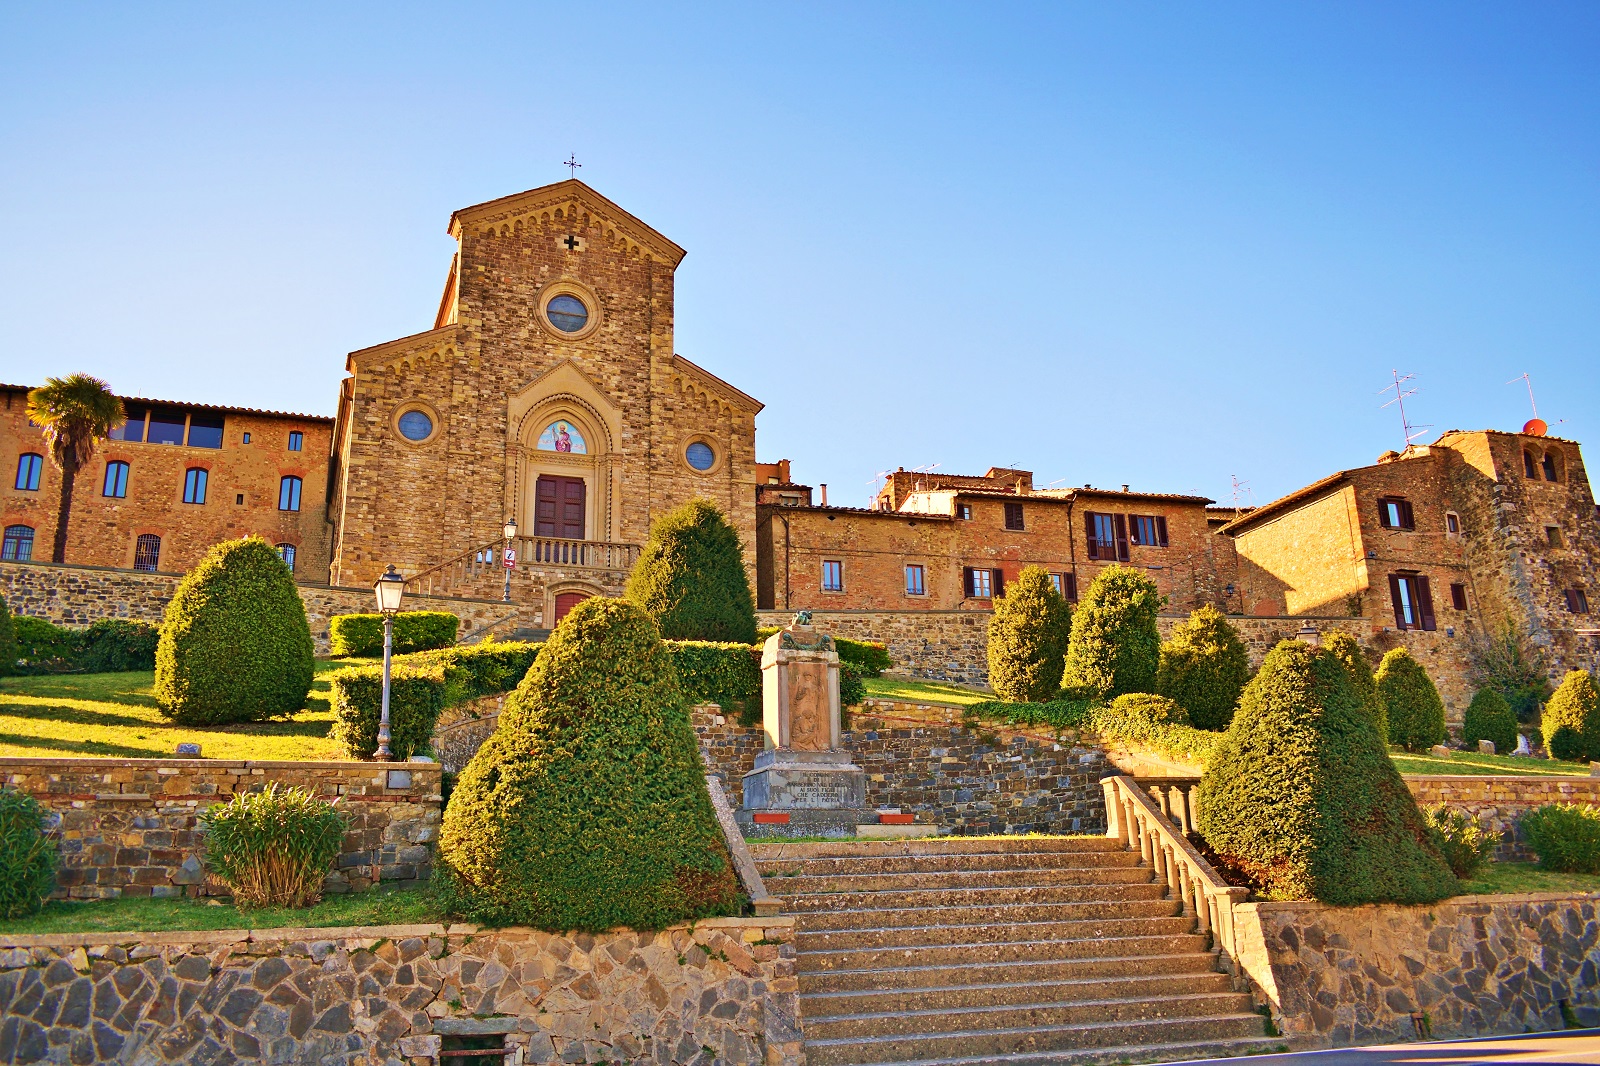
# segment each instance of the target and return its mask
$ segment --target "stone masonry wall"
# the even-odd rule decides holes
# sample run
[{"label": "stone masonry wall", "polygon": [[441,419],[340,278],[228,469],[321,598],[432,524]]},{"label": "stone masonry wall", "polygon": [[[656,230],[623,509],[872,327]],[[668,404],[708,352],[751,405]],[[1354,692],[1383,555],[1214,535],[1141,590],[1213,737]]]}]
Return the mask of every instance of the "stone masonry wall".
[{"label": "stone masonry wall", "polygon": [[1248,902],[1233,909],[1240,965],[1270,1009],[1274,1022],[1295,1047],[1345,1046],[1432,1037],[1445,1038],[1564,1029],[1563,1006],[1581,1026],[1600,1026],[1600,894],[1534,894],[1461,897],[1426,906],[1374,905],[1340,908],[1312,902]]},{"label": "stone masonry wall", "polygon": [[441,770],[437,764],[401,764],[148,759],[52,759],[0,758],[0,784],[32,794],[57,821],[61,856],[56,895],[71,898],[227,894],[227,888],[204,872],[200,855],[203,836],[197,817],[213,804],[272,783],[302,787],[333,803],[349,820],[340,857],[324,885],[328,892],[358,891],[379,883],[412,884],[429,878],[432,866],[431,846],[441,819]]},{"label": "stone masonry wall", "polygon": [[1549,803],[1578,803],[1600,808],[1600,777],[1515,777],[1503,776],[1457,777],[1437,775],[1406,775],[1405,781],[1420,806],[1426,806],[1442,802],[1471,814],[1483,827],[1504,834],[1497,856],[1501,860],[1525,860],[1533,857],[1518,827],[1519,818],[1528,811]]},{"label": "stone masonry wall", "polygon": [[517,928],[481,931],[472,925],[20,936],[0,939],[0,1058],[7,1062],[86,1063],[270,1063],[281,1066],[442,1066],[456,1060],[440,1056],[453,1036],[499,1036],[510,1064],[608,1062],[799,1066],[802,1058],[792,918],[710,919],[657,932],[558,935]]}]

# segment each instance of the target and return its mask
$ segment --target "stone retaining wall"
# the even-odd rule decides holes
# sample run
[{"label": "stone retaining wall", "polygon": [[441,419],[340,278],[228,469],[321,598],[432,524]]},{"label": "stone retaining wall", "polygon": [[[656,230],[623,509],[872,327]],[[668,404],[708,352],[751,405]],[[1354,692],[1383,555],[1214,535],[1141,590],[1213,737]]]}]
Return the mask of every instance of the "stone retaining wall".
[{"label": "stone retaining wall", "polygon": [[432,866],[431,846],[441,819],[440,768],[437,764],[77,758],[56,759],[0,758],[0,784],[32,794],[56,819],[61,858],[56,878],[57,897],[82,898],[227,894],[227,888],[204,873],[200,856],[203,837],[197,816],[213,804],[276,781],[281,787],[300,786],[336,804],[349,821],[340,858],[324,885],[327,892],[360,891],[378,882],[408,884],[428,879]]},{"label": "stone retaining wall", "polygon": [[1600,1026],[1600,894],[1535,893],[1517,895],[1465,896],[1426,906],[1374,905],[1340,908],[1318,903],[1247,903],[1234,908],[1239,964],[1271,1010],[1274,1022],[1295,1047],[1345,1046],[1416,1039],[1429,1033],[1439,1039],[1567,1028],[1563,1007],[1580,1026]]},{"label": "stone retaining wall", "polygon": [[1502,861],[1534,858],[1518,828],[1519,818],[1528,811],[1550,803],[1579,803],[1600,808],[1600,777],[1520,777],[1498,776],[1462,777],[1435,775],[1406,775],[1404,779],[1420,806],[1426,806],[1442,802],[1471,814],[1483,827],[1503,834],[1503,841],[1495,856]]},{"label": "stone retaining wall", "polygon": [[471,925],[22,936],[0,937],[0,1058],[7,1062],[266,1063],[306,1066],[435,1066],[452,1036],[497,1035],[513,1052],[506,1063],[631,1062],[800,1066],[802,1057],[792,918],[708,919],[656,933],[551,934],[525,929],[480,930]]}]

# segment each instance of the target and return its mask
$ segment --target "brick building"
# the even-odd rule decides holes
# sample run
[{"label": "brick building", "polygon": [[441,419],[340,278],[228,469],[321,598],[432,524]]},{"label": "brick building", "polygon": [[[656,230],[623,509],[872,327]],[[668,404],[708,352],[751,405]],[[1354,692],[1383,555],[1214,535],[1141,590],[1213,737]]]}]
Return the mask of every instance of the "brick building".
[{"label": "brick building", "polygon": [[[79,472],[74,486],[66,559],[75,564],[173,572],[187,571],[215,542],[248,534],[259,535],[276,545],[300,578],[325,582],[329,558],[326,495],[332,418],[124,396],[129,421],[98,446],[91,462]],[[25,417],[28,386],[0,385],[0,517],[4,538],[0,553],[7,560],[49,560],[56,531],[62,474],[50,463],[43,433]]]}]

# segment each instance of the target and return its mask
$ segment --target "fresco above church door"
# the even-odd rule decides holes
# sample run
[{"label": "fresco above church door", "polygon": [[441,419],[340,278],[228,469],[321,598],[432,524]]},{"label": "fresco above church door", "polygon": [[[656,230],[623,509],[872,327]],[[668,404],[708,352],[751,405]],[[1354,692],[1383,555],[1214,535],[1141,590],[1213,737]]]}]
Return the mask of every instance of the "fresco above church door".
[{"label": "fresco above church door", "polygon": [[587,445],[582,435],[575,425],[565,420],[557,420],[546,427],[539,437],[536,446],[538,450],[578,454],[587,454]]}]

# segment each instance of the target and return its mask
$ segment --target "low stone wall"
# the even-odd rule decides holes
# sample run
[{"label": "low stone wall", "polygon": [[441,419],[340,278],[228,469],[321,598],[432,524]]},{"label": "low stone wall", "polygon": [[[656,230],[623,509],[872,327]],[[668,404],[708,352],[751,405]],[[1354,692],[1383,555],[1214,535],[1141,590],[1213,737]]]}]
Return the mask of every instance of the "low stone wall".
[{"label": "low stone wall", "polygon": [[1420,806],[1443,803],[1471,814],[1483,827],[1503,834],[1502,843],[1495,856],[1501,861],[1534,858],[1519,830],[1518,820],[1528,811],[1552,803],[1578,803],[1600,808],[1600,777],[1520,777],[1498,776],[1460,777],[1437,775],[1406,775],[1405,780]]},{"label": "low stone wall", "polygon": [[54,759],[0,758],[0,784],[31,794],[53,814],[62,858],[56,879],[58,898],[226,894],[228,889],[202,871],[200,814],[211,805],[275,782],[281,787],[300,786],[336,804],[349,821],[340,857],[324,885],[327,892],[360,891],[378,882],[408,884],[428,879],[432,866],[431,846],[441,819],[441,770],[437,764],[136,759]]},{"label": "low stone wall", "polygon": [[1295,1047],[1345,1046],[1432,1037],[1459,1037],[1564,1029],[1564,1008],[1580,1026],[1600,1026],[1600,894],[1536,894],[1465,896],[1426,906],[1374,905],[1340,908],[1318,903],[1247,903],[1234,908],[1239,964],[1268,1006],[1279,1028]]},{"label": "low stone wall", "polygon": [[324,929],[18,936],[0,938],[0,1052],[8,1062],[267,1063],[306,1066],[435,1066],[452,1036],[500,1035],[509,1063],[633,1062],[799,1066],[802,1056],[792,918],[706,920],[657,932],[556,935],[525,929],[480,930],[470,924]]},{"label": "low stone wall", "polygon": [[[866,774],[866,804],[872,808],[896,807],[916,815],[918,822],[947,827],[957,834],[1103,832],[1105,825],[1103,791],[1098,781],[1111,769],[1103,749],[1078,742],[1077,737],[965,724],[958,708],[869,699],[853,710],[842,743]],[[693,718],[709,770],[722,776],[734,805],[742,802],[741,779],[764,744],[760,727],[744,727],[712,706],[696,708]]]}]

